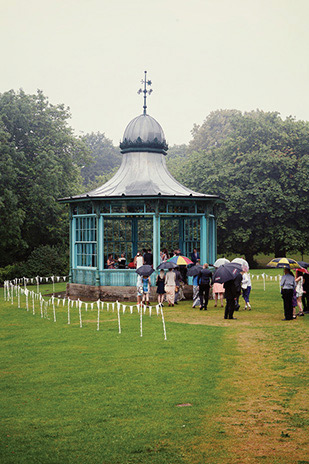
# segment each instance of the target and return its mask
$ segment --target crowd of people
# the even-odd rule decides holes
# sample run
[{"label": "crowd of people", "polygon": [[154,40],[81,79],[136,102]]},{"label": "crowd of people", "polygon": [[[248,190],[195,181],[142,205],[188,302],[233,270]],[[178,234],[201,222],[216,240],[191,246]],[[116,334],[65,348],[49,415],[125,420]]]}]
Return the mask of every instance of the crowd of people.
[{"label": "crowd of people", "polygon": [[[212,292],[215,308],[219,305],[223,308],[225,299],[224,319],[234,319],[234,312],[240,308],[239,299],[242,294],[244,302],[244,310],[251,310],[250,298],[251,286],[249,267],[243,266],[242,271],[235,278],[224,283],[213,282],[213,272],[209,269],[209,265],[205,263],[197,274],[193,275],[193,301],[192,308],[199,306],[200,311],[207,310],[209,298]],[[308,299],[309,289],[309,274],[296,270],[296,276],[289,268],[284,268],[284,274],[281,280],[281,291],[284,308],[284,320],[291,320],[304,315],[304,311],[309,311]],[[171,307],[178,304],[180,300],[184,299],[184,287],[187,282],[187,266],[178,266],[165,272],[162,268],[156,279],[156,289],[158,303],[163,306],[165,302]],[[114,259],[112,254],[108,255],[107,264],[107,269],[138,269],[145,264],[153,267],[153,251],[149,248],[138,252],[127,266],[125,254],[121,253],[120,257]],[[149,276],[137,276],[137,303],[150,304],[151,280]],[[170,254],[165,247],[160,253],[160,262],[164,264],[170,257],[182,255],[180,249],[173,250]],[[199,252],[195,248],[190,256],[192,262],[192,266],[199,265],[200,259]]]}]

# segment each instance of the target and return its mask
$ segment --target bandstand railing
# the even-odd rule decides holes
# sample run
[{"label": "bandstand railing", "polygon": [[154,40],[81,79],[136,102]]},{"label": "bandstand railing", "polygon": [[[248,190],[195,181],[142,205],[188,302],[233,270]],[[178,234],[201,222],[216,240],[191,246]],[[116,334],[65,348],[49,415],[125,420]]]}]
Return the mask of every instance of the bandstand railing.
[{"label": "bandstand railing", "polygon": [[[97,279],[98,275],[96,269],[82,269],[78,268],[72,270],[72,275],[71,279],[74,283],[87,285],[114,286],[136,286],[137,280],[137,274],[135,269],[107,269],[99,272],[99,279]],[[155,271],[151,276],[151,285],[154,286],[156,285],[156,278],[158,274],[158,271]],[[192,279],[190,276],[188,279],[188,284],[192,286]]]}]

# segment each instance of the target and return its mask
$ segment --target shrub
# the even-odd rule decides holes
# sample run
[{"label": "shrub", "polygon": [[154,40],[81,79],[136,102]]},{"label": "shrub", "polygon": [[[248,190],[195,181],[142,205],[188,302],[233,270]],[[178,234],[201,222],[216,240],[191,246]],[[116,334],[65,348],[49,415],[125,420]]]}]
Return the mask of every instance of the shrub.
[{"label": "shrub", "polygon": [[11,280],[15,278],[26,277],[32,277],[41,276],[45,277],[55,275],[63,276],[69,274],[69,252],[66,248],[59,246],[42,245],[32,251],[29,257],[26,261],[9,265],[4,268],[0,269],[0,283],[2,283],[6,280]]}]

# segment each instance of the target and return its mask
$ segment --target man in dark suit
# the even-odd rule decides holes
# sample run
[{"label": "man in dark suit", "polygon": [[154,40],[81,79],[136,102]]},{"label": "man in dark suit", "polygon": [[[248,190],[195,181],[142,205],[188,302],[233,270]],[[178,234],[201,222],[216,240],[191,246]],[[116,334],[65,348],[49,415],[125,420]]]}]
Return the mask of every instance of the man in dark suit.
[{"label": "man in dark suit", "polygon": [[212,272],[208,269],[208,265],[206,262],[198,275],[199,294],[200,302],[200,310],[207,310],[208,303],[209,297],[209,292],[212,281]]},{"label": "man in dark suit", "polygon": [[242,288],[241,286],[243,273],[239,273],[236,277],[235,276],[234,283],[236,291],[235,308],[236,311],[238,311],[240,306],[239,303],[239,298],[241,294],[242,290]]},{"label": "man in dark suit", "polygon": [[144,255],[144,264],[152,266],[153,264],[153,256],[151,252],[151,249],[148,249],[146,253]]},{"label": "man in dark suit", "polygon": [[224,284],[226,303],[224,319],[234,319],[233,314],[235,310],[236,300],[238,294],[236,285],[234,280],[230,280],[224,283]]},{"label": "man in dark suit", "polygon": [[196,265],[200,260],[200,258],[199,253],[198,253],[196,248],[194,248],[193,253],[191,255],[191,260],[193,263],[193,265]]}]

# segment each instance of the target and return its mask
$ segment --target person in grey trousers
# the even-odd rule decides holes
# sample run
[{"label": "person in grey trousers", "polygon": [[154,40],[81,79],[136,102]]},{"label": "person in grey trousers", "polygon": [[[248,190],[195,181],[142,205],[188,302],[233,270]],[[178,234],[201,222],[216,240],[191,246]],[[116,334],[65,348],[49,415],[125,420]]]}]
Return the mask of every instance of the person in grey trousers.
[{"label": "person in grey trousers", "polygon": [[175,280],[176,278],[175,284],[178,289],[177,293],[175,290],[175,297],[174,304],[178,304],[179,297],[179,293],[180,283],[182,280],[181,274],[178,268],[178,267],[173,270],[175,274]]}]

